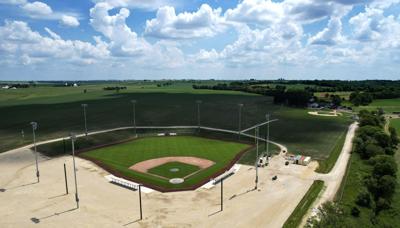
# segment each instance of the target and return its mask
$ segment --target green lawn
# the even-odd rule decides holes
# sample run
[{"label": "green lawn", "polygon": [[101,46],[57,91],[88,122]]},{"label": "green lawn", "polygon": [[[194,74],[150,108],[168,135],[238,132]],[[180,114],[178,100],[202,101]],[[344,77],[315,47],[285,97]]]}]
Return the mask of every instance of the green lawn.
[{"label": "green lawn", "polygon": [[[80,155],[86,157],[100,161],[109,168],[116,170],[128,178],[132,178],[137,181],[175,190],[191,186],[203,180],[205,180],[211,175],[225,167],[241,151],[249,147],[249,145],[245,144],[188,136],[173,136],[168,137],[151,137],[141,138],[125,143],[86,152]],[[182,183],[177,185],[171,184],[166,180],[147,174],[136,172],[129,169],[129,167],[139,162],[155,158],[164,157],[167,156],[191,156],[208,159],[215,162],[214,165],[191,176]]]},{"label": "green lawn", "polygon": [[356,110],[360,110],[364,109],[369,110],[376,110],[377,108],[381,108],[386,112],[390,114],[390,113],[395,112],[400,112],[400,98],[396,98],[398,99],[381,99],[375,100],[370,104],[367,106],[361,106],[356,108]]},{"label": "green lawn", "polygon": [[313,183],[298,205],[297,205],[295,209],[287,220],[283,226],[283,228],[298,228],[304,216],[307,212],[321,191],[324,185],[324,181],[317,180],[313,182]]},{"label": "green lawn", "polygon": [[[199,170],[200,168],[196,166],[179,162],[170,162],[153,168],[148,170],[148,172],[156,175],[164,177],[169,179],[176,178],[183,178]],[[176,171],[172,170],[176,169]]]},{"label": "green lawn", "polygon": [[[67,87],[39,86],[35,88],[11,90],[0,90],[0,152],[30,143],[32,139],[31,130],[29,123],[36,120],[39,124],[37,135],[38,140],[67,136],[69,132],[82,133],[84,129],[84,124],[81,103],[88,103],[87,118],[89,131],[132,125],[132,106],[130,102],[133,99],[137,100],[136,109],[136,121],[138,125],[196,125],[196,100],[202,100],[201,111],[201,125],[238,130],[238,103],[244,103],[242,115],[242,129],[246,128],[265,120],[265,114],[270,113],[272,118],[280,119],[270,125],[270,133],[271,139],[286,145],[290,152],[308,155],[318,159],[323,159],[327,158],[338,137],[351,121],[347,117],[328,118],[309,115],[306,109],[292,108],[273,104],[272,98],[258,95],[232,91],[198,90],[192,89],[192,82],[175,82],[170,86],[157,87],[157,82],[132,82],[126,83],[90,84],[77,88]],[[127,86],[128,90],[123,90],[119,93],[104,91],[103,86]],[[260,128],[260,135],[264,136],[266,128]],[[218,83],[215,81],[205,81],[204,83]],[[24,133],[24,139],[21,134],[22,129]],[[88,93],[82,93],[85,88]]]},{"label": "green lawn", "polygon": [[399,136],[400,134],[400,118],[396,119],[391,119],[390,122],[390,127],[394,127],[396,130]]}]

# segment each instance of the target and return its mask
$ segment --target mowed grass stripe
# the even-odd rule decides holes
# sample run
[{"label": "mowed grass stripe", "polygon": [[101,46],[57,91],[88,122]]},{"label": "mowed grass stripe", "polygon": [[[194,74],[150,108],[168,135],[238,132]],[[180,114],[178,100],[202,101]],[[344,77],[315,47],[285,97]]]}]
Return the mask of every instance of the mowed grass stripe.
[{"label": "mowed grass stripe", "polygon": [[[231,162],[234,157],[241,151],[250,146],[246,144],[216,140],[191,136],[169,136],[167,137],[152,137],[142,138],[125,143],[86,152],[80,155],[90,158],[98,160],[108,167],[116,170],[123,174],[136,180],[151,184],[172,189],[177,189],[191,186],[203,180],[209,176],[220,170]],[[214,165],[191,176],[183,183],[178,185],[172,185],[166,180],[161,179],[148,174],[141,173],[128,169],[133,165],[139,162],[147,160],[168,156],[192,156],[206,159],[216,162]]]}]

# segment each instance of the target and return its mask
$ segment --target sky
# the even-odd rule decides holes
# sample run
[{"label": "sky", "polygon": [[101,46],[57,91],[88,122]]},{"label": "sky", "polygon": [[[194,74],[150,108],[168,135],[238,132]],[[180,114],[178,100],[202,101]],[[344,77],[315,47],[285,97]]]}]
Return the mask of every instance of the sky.
[{"label": "sky", "polygon": [[386,79],[400,80],[400,0],[210,0],[206,1],[192,0],[29,0],[0,0],[0,80],[74,80],[119,79],[137,80],[146,79],[292,79],[341,79],[345,80]]}]

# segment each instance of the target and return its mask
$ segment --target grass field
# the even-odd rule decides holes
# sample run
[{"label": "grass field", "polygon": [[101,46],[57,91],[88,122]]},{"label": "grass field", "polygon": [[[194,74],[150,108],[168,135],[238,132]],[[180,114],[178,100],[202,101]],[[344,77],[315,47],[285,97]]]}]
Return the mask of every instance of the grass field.
[{"label": "grass field", "polygon": [[391,119],[390,122],[390,127],[394,127],[396,130],[399,136],[400,134],[400,118],[396,119]]},{"label": "grass field", "polygon": [[304,216],[315,200],[318,196],[322,189],[324,185],[324,181],[317,180],[313,182],[313,183],[298,205],[297,205],[295,209],[287,220],[283,226],[283,228],[295,228],[299,227]]},{"label": "grass field", "polygon": [[[132,124],[132,99],[137,100],[136,109],[136,121],[138,125],[196,125],[196,106],[195,101],[199,99],[203,101],[201,108],[201,121],[202,125],[235,130],[238,129],[238,103],[244,103],[242,115],[242,129],[248,127],[265,120],[265,113],[271,114],[271,118],[276,118],[280,121],[271,124],[271,139],[286,145],[290,152],[310,155],[318,159],[324,159],[328,157],[337,137],[341,134],[350,122],[346,117],[334,118],[317,117],[308,115],[306,110],[274,105],[270,97],[231,91],[195,90],[191,88],[192,82],[175,82],[169,86],[157,87],[157,83],[149,82],[138,82],[134,83],[117,83],[86,85],[77,88],[67,87],[39,86],[35,88],[11,90],[0,90],[0,151],[5,151],[31,142],[32,138],[29,122],[36,121],[40,124],[37,133],[38,140],[67,136],[69,132],[82,133],[84,129],[83,114],[81,104],[86,102],[89,106],[87,110],[88,130],[92,131],[130,125]],[[119,93],[102,90],[104,86],[126,85],[128,90],[123,90]],[[259,133],[264,136],[266,128],[261,128]],[[24,138],[20,132],[24,130]],[[88,93],[82,93],[85,88]],[[206,83],[216,83],[211,81]]]},{"label": "grass field", "polygon": [[[374,217],[374,213],[371,208],[362,207],[358,206],[360,213],[359,217],[351,216],[351,210],[355,203],[360,188],[364,188],[365,184],[363,180],[365,176],[370,174],[371,166],[361,159],[357,153],[353,153],[350,162],[350,166],[345,183],[342,183],[341,190],[344,194],[339,194],[337,199],[344,208],[344,218],[349,227],[395,227],[400,223],[400,202],[400,190],[397,186],[396,191],[393,197],[391,207],[390,209],[380,212],[378,217]],[[395,158],[398,164],[400,164],[400,149],[396,153]],[[400,169],[397,174],[397,184],[400,185]],[[374,226],[371,224],[371,220],[375,220],[378,224]]]},{"label": "grass field", "polygon": [[[173,136],[168,137],[151,137],[141,138],[129,142],[82,153],[80,156],[100,161],[106,167],[117,171],[123,175],[136,181],[172,190],[177,190],[189,187],[205,180],[228,165],[237,154],[241,151],[249,148],[249,145],[245,144],[188,136]],[[182,184],[173,185],[167,180],[150,175],[145,173],[141,173],[130,170],[129,167],[139,162],[147,160],[167,156],[190,156],[208,159],[216,163],[207,169],[202,170],[186,179]],[[155,171],[159,174],[168,175],[165,173],[159,173],[164,171],[166,167],[160,167]]]},{"label": "grass field", "polygon": [[[170,179],[175,178],[183,178],[199,170],[200,168],[196,166],[179,162],[170,162],[153,168],[148,170],[148,173],[154,174],[160,176]],[[177,171],[172,171],[173,169],[177,169]]]},{"label": "grass field", "polygon": [[383,99],[375,100],[370,104],[368,106],[364,106],[356,107],[356,110],[360,110],[364,109],[369,110],[375,110],[378,108],[382,108],[385,112],[389,114],[393,112],[400,112],[400,98],[396,98],[398,99]]}]

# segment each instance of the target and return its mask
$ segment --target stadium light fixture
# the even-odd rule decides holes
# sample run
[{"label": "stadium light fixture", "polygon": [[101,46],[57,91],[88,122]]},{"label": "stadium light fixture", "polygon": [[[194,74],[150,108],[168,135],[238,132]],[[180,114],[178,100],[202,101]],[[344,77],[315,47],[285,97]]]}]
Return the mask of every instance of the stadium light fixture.
[{"label": "stadium light fixture", "polygon": [[89,135],[88,134],[87,125],[86,110],[87,106],[88,108],[88,104],[81,104],[82,108],[83,108],[84,116],[85,130],[85,136]]},{"label": "stadium light fixture", "polygon": [[239,116],[238,131],[238,135],[240,141],[241,133],[241,121],[242,109],[244,105],[241,103],[239,105],[238,103],[239,111]]},{"label": "stadium light fixture", "polygon": [[35,155],[36,171],[37,180],[38,184],[40,180],[39,176],[40,176],[39,172],[38,161],[38,155],[36,145],[36,140],[35,131],[37,130],[38,126],[37,122],[33,122],[29,123],[31,124],[33,132],[33,139]]},{"label": "stadium light fixture", "polygon": [[76,135],[72,133],[70,133],[70,136],[72,145],[72,149],[73,165],[74,172],[75,188],[75,198],[77,206],[78,209],[79,207],[79,199],[78,195],[77,180],[76,172],[75,157],[75,146],[74,144],[76,139]]},{"label": "stadium light fixture", "polygon": [[133,106],[133,118],[134,132],[135,137],[136,135],[136,112],[135,108],[137,101],[135,100],[131,100],[131,102]]}]

